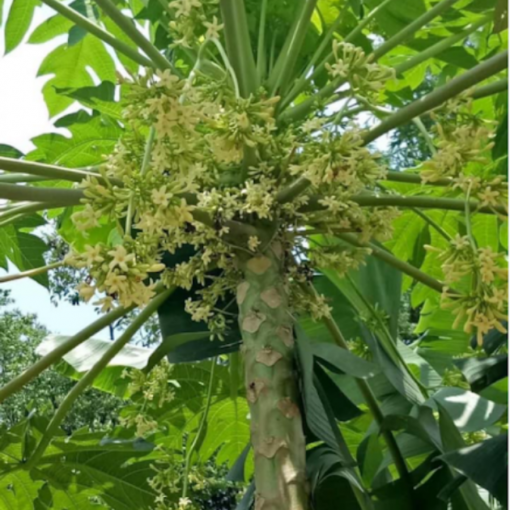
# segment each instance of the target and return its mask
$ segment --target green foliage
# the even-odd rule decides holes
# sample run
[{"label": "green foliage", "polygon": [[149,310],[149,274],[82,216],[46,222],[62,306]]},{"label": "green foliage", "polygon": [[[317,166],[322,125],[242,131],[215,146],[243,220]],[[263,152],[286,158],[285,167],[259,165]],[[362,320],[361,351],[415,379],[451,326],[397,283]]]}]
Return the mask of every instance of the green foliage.
[{"label": "green foliage", "polygon": [[5,28],[5,52],[6,54],[12,51],[20,44],[29,28],[31,23],[35,7],[39,4],[38,0],[13,0],[8,15]]},{"label": "green foliage", "polygon": [[[22,372],[37,359],[36,348],[47,334],[47,330],[38,323],[35,316],[27,315],[12,307],[13,303],[5,290],[0,295],[0,365],[2,369],[0,376],[0,384],[4,384]],[[50,415],[60,403],[73,384],[68,378],[61,375],[54,369],[50,369],[37,381],[25,387],[23,391],[14,395],[3,403],[0,409],[0,425],[4,431],[20,422],[29,414]],[[84,427],[92,429],[105,429],[118,421],[117,416],[122,403],[120,399],[111,397],[92,389],[83,394],[78,401],[72,413],[68,415],[63,425],[64,429],[69,433]]]}]

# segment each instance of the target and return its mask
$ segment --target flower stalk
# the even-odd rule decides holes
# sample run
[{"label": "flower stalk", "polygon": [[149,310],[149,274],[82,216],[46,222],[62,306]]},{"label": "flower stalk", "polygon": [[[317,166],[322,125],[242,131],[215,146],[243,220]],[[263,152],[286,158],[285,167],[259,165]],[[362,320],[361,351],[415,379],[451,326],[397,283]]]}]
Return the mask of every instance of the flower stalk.
[{"label": "flower stalk", "polygon": [[9,282],[29,277],[31,278],[45,273],[49,271],[63,266],[65,264],[62,262],[58,262],[22,272],[14,274],[9,274],[0,278],[0,284]]},{"label": "flower stalk", "polygon": [[63,16],[110,46],[135,62],[144,67],[155,67],[154,63],[141,54],[135,49],[131,47],[124,42],[118,39],[97,25],[93,23],[88,19],[77,11],[67,6],[58,0],[41,0],[47,5]]},{"label": "flower stalk", "polygon": [[136,27],[133,20],[124,15],[110,0],[95,0],[95,2],[110,18],[137,46],[141,48],[158,69],[172,69],[172,65],[159,51]]}]

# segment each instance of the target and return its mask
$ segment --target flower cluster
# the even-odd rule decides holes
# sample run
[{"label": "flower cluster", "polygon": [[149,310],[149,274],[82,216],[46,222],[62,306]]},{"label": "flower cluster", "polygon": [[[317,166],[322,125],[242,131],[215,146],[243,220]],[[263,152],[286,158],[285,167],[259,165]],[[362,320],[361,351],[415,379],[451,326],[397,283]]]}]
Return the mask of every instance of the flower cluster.
[{"label": "flower cluster", "polygon": [[[506,334],[506,330],[501,321],[506,319],[506,315],[508,304],[508,272],[505,258],[503,254],[494,252],[490,247],[477,248],[469,237],[457,235],[445,250],[426,246],[428,250],[439,252],[438,256],[442,263],[445,286],[442,297],[443,307],[452,309],[457,316],[454,326],[455,328],[464,320],[464,331],[468,333],[476,331],[478,345],[482,345],[484,335],[494,328]],[[458,285],[468,290],[461,295],[451,288],[452,285]]]},{"label": "flower cluster", "polygon": [[136,428],[136,435],[139,437],[145,437],[157,431],[158,427],[158,423],[151,417],[151,411],[159,409],[166,403],[171,401],[175,398],[175,394],[171,379],[172,371],[172,367],[165,359],[147,373],[136,369],[125,369],[121,377],[130,379],[128,386],[128,392],[131,396],[134,402],[134,408],[130,409],[130,412],[121,418],[121,425]]},{"label": "flower cluster", "polygon": [[485,206],[492,207],[501,206],[506,207],[508,200],[508,189],[501,177],[482,177],[491,164],[491,156],[490,152],[494,145],[494,131],[492,123],[481,121],[479,116],[473,113],[473,103],[469,95],[465,95],[449,102],[431,115],[436,121],[435,127],[437,151],[432,158],[423,164],[420,173],[422,179],[424,183],[448,179],[452,188],[460,190],[469,197],[478,199],[480,208]]},{"label": "flower cluster", "polygon": [[371,62],[371,57],[367,56],[362,49],[351,44],[334,40],[333,45],[334,64],[326,64],[326,67],[331,77],[343,79],[350,84],[352,92],[367,97],[375,96],[386,87],[387,81],[395,77],[394,69]]},{"label": "flower cluster", "polygon": [[88,268],[90,280],[79,285],[77,290],[85,302],[89,302],[96,293],[107,294],[93,304],[100,305],[103,313],[113,308],[115,299],[125,307],[134,305],[141,306],[147,304],[155,294],[155,284],[150,277],[159,273],[166,267],[147,253],[142,253],[138,257],[137,243],[126,243],[129,251],[124,244],[109,248],[100,243],[94,246],[86,245],[83,253],[73,252],[66,257],[66,263],[77,268]]},{"label": "flower cluster", "polygon": [[[278,97],[268,98],[264,89],[244,100],[225,85],[198,74],[184,81],[167,70],[123,81],[130,94],[124,117],[129,129],[101,170],[105,184],[94,178],[84,181],[84,207],[73,216],[76,226],[85,232],[96,228],[104,218],[117,226],[117,238],[122,240],[118,246],[90,245],[84,253],[75,253],[68,259],[73,265],[89,268],[90,280],[80,287],[81,296],[88,300],[96,293],[102,294],[99,302],[106,311],[117,301],[125,306],[145,304],[153,294],[156,280],[167,286],[176,286],[190,290],[201,286],[185,304],[193,320],[206,322],[212,334],[221,338],[231,319],[228,303],[241,277],[236,260],[240,253],[257,254],[278,237],[290,255],[296,248],[311,252],[307,256],[323,267],[332,267],[344,272],[359,265],[367,251],[342,248],[309,249],[300,233],[309,228],[319,228],[332,235],[338,232],[356,232],[364,241],[373,237],[383,240],[390,235],[395,209],[361,207],[349,198],[374,187],[385,171],[378,154],[371,153],[363,144],[361,133],[354,129],[339,133],[323,129],[321,121],[305,121],[302,126],[276,127],[274,115]],[[288,256],[286,266],[289,279],[297,289],[289,293],[298,297],[299,287],[306,279],[294,257]],[[318,297],[316,301],[296,299],[292,305],[319,318],[327,312],[327,306]],[[279,199],[280,193],[299,177],[309,179],[311,187],[288,200]],[[179,255],[188,246],[192,253],[183,259]]]},{"label": "flower cluster", "polygon": [[192,48],[201,37],[212,38],[218,38],[223,25],[219,23],[217,17],[219,0],[171,0],[168,5],[169,10],[173,13],[173,18],[169,24],[170,33],[173,39],[173,45],[188,48]]},{"label": "flower cluster", "polygon": [[462,125],[457,125],[451,130],[444,129],[440,123],[436,124],[437,139],[436,143],[438,150],[430,160],[424,163],[421,172],[421,176],[424,183],[429,182],[434,182],[445,177],[456,178],[460,177],[469,163],[474,163],[487,164],[489,161],[485,154],[493,147],[493,142],[490,141],[491,131],[488,127],[471,123]]}]

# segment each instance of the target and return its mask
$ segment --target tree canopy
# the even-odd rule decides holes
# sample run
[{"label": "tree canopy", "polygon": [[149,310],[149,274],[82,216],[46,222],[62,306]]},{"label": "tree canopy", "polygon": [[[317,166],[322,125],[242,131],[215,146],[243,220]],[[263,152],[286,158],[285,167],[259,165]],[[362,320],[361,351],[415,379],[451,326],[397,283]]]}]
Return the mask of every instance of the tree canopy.
[{"label": "tree canopy", "polygon": [[[65,34],[68,40],[45,56],[37,75],[52,75],[42,88],[49,115],[69,134],[44,133],[31,140],[35,148],[27,154],[0,144],[0,268],[13,263],[21,273],[2,277],[3,281],[27,277],[66,296],[77,273],[79,298],[102,309],[98,320],[72,337],[49,336],[37,347],[38,360],[0,387],[0,402],[11,403],[17,392],[54,364],[73,384],[50,419],[36,411],[4,432],[0,440],[0,508],[198,509],[211,478],[222,474],[245,487],[237,509],[282,510],[362,509],[480,510],[507,504],[507,49],[506,2],[491,0],[172,0],[41,0],[56,12],[29,33],[28,44],[39,44]],[[83,429],[68,436],[62,426],[68,412],[89,387],[126,401],[118,426],[100,432]],[[13,0],[4,24],[6,52],[15,51],[27,35],[38,0]],[[150,347],[132,344],[133,337],[157,313],[162,340]],[[110,342],[93,339],[98,331],[122,320],[123,330]],[[40,232],[45,224],[56,230],[57,257]],[[410,306],[417,319],[412,332],[402,322],[402,306]]]}]

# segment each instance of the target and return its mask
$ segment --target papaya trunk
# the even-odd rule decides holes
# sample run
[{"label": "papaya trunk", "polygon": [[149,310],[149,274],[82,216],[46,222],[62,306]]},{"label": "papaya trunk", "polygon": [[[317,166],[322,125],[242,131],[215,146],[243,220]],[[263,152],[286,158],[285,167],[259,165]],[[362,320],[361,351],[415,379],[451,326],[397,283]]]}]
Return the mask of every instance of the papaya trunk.
[{"label": "papaya trunk", "polygon": [[246,279],[238,286],[237,297],[240,311],[239,318],[243,339],[245,360],[245,380],[251,416],[251,440],[254,452],[256,496],[256,510],[306,510],[308,506],[308,494],[305,470],[306,449],[301,417],[297,402],[298,390],[293,365],[294,350],[293,321],[289,308],[286,287],[282,274],[282,253],[278,243],[274,243],[265,253],[240,262]]}]

